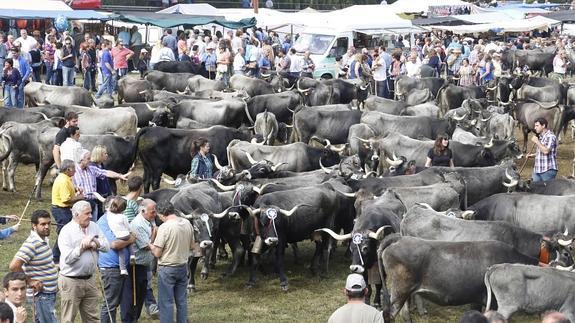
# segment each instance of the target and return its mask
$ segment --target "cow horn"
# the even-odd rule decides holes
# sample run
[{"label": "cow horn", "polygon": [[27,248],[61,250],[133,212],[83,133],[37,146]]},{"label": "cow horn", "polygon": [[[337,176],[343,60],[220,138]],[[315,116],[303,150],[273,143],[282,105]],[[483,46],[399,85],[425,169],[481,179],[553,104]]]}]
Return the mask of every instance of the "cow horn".
[{"label": "cow horn", "polygon": [[261,194],[261,193],[266,187],[271,185],[275,183],[267,183],[261,186],[262,187],[254,186],[252,188],[252,190],[259,194]]},{"label": "cow horn", "polygon": [[220,213],[211,213],[210,215],[211,217],[220,219],[224,217],[232,207],[234,207],[235,206],[230,206]]},{"label": "cow horn", "polygon": [[384,238],[385,235],[382,235],[382,232],[383,234],[385,228],[390,227],[392,227],[388,225],[387,225],[380,227],[375,233],[369,230],[368,237],[369,237],[376,240],[380,240]]},{"label": "cow horn", "polygon": [[145,91],[140,91],[137,93],[142,94],[143,94],[147,92],[147,90],[143,90]]},{"label": "cow horn", "polygon": [[[398,166],[402,164],[403,162],[403,160],[398,160],[394,158],[394,160],[392,160],[387,157],[386,156],[386,161],[389,165],[394,166]],[[395,158],[395,155],[394,156]]]},{"label": "cow horn", "polygon": [[320,156],[319,162],[320,168],[327,174],[331,174],[331,170],[325,167],[322,163],[321,157]]},{"label": "cow horn", "polygon": [[265,141],[265,138],[262,142],[258,142],[256,137],[255,137],[249,142],[256,145],[264,145]]},{"label": "cow horn", "polygon": [[258,162],[252,157],[250,153],[246,151],[245,153],[251,165],[257,164]]},{"label": "cow horn", "polygon": [[286,128],[293,128],[293,124],[291,125],[285,124]]},{"label": "cow horn", "polygon": [[223,168],[219,162],[219,161],[216,155],[214,154],[212,154],[212,155],[214,159],[214,163],[217,169],[222,170],[220,169],[224,169]]},{"label": "cow horn", "polygon": [[559,270],[566,271],[573,271],[573,270],[575,267],[575,265],[573,265],[569,267],[565,267],[558,265],[557,266],[553,267]]},{"label": "cow horn", "polygon": [[573,241],[573,239],[568,240],[558,239],[558,244],[564,247],[569,246]]},{"label": "cow horn", "polygon": [[294,214],[300,206],[307,205],[305,204],[300,204],[295,206],[290,210],[289,211],[279,208],[279,211],[286,216],[288,216],[288,217]]},{"label": "cow horn", "polygon": [[481,118],[481,121],[484,122],[485,122],[491,119],[493,115],[488,116],[490,117],[485,118]]},{"label": "cow horn", "polygon": [[486,145],[485,143],[484,148],[492,148],[493,146],[493,138],[492,136],[490,140]]},{"label": "cow horn", "polygon": [[344,151],[346,149],[346,145],[342,146],[344,147],[339,148],[332,146],[330,141],[327,139],[325,139],[326,143],[326,145],[325,147],[331,150],[331,151],[339,153]]},{"label": "cow horn", "polygon": [[515,180],[514,179],[508,172],[508,169],[505,170],[505,175],[507,179],[511,180]]},{"label": "cow horn", "polygon": [[416,205],[418,205],[426,209],[430,210],[435,211],[428,203],[418,202],[416,202]]},{"label": "cow horn", "polygon": [[364,91],[369,87],[366,85],[362,86],[360,86],[360,88],[363,92]]},{"label": "cow horn", "polygon": [[338,193],[350,198],[354,198],[356,197],[356,193],[349,193],[343,192],[334,187],[333,189]]},{"label": "cow horn", "polygon": [[371,141],[366,139],[365,139],[355,136],[351,137],[354,138],[364,143],[369,143],[370,145]]},{"label": "cow horn", "polygon": [[275,172],[277,169],[278,168],[283,165],[287,165],[289,163],[285,162],[282,162],[276,165],[271,166],[271,170]]},{"label": "cow horn", "polygon": [[271,76],[271,73],[267,74],[263,73],[260,73],[261,77],[263,78],[267,78]]},{"label": "cow horn", "polygon": [[243,103],[244,101],[244,109],[246,114],[248,118],[252,125],[253,124],[255,123],[252,117],[251,116],[250,112],[249,112],[247,103],[244,99]]},{"label": "cow horn", "polygon": [[166,183],[170,185],[175,185],[176,181],[177,180],[172,180],[168,179],[163,176],[162,175],[162,180]]},{"label": "cow horn", "polygon": [[153,108],[147,103],[145,103],[145,104],[150,111],[156,111],[157,109],[158,108]]},{"label": "cow horn", "polygon": [[497,85],[494,85],[496,86],[489,88],[491,87],[486,87],[487,92],[488,91],[492,91],[496,89],[497,87]]},{"label": "cow horn", "polygon": [[314,231],[317,232],[322,231],[327,233],[334,239],[338,241],[345,241],[351,239],[351,233],[348,233],[343,235],[336,233],[332,230],[328,228],[321,228]]},{"label": "cow horn", "polygon": [[235,189],[235,185],[231,185],[227,186],[222,184],[222,183],[217,180],[212,178],[213,179],[210,179],[220,190],[225,191],[231,191]]},{"label": "cow horn", "polygon": [[518,181],[516,180],[512,180],[508,183],[504,182],[502,183],[505,187],[510,188],[515,187],[518,183]]},{"label": "cow horn", "polygon": [[[327,147],[327,144],[325,142],[326,140],[322,140],[322,139],[314,135],[314,137],[313,135],[310,139],[311,142],[313,140],[317,142],[322,144]],[[323,142],[321,141],[325,141]]]},{"label": "cow horn", "polygon": [[254,209],[250,207],[246,207],[246,209],[250,215],[251,217],[255,217],[255,215],[260,213],[261,211],[261,209],[259,208]]},{"label": "cow horn", "polygon": [[462,120],[466,117],[467,113],[466,112],[463,116],[459,117],[458,118],[457,114],[454,114],[453,119],[457,121],[461,121]]},{"label": "cow horn", "polygon": [[472,217],[475,212],[471,210],[468,210],[464,211],[461,215],[462,219],[468,220],[472,220]]},{"label": "cow horn", "polygon": [[511,104],[511,100],[508,100],[508,102],[504,102],[500,101],[499,104],[503,106],[509,106],[507,105]]},{"label": "cow horn", "polygon": [[310,91],[312,89],[308,89],[302,90],[299,85],[301,79],[298,79],[297,83],[296,81],[297,85],[297,90],[301,93],[306,93]]},{"label": "cow horn", "polygon": [[563,234],[564,236],[568,236],[568,229],[566,226],[564,233]]},{"label": "cow horn", "polygon": [[183,95],[187,94],[185,93],[187,92],[183,91],[176,90],[177,94]]}]

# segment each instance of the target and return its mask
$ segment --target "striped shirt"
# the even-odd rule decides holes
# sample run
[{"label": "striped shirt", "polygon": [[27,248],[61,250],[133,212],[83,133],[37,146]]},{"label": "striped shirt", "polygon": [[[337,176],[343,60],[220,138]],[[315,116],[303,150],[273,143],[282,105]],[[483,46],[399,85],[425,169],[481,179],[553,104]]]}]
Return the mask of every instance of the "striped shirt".
[{"label": "striped shirt", "polygon": [[58,288],[57,286],[58,272],[53,260],[52,249],[50,248],[48,239],[42,239],[35,231],[31,231],[29,236],[22,245],[16,254],[15,257],[23,261],[24,262],[23,269],[26,275],[30,278],[42,282],[44,293],[56,293]]},{"label": "striped shirt", "polygon": [[73,181],[75,186],[80,188],[83,190],[84,196],[88,199],[95,199],[92,193],[97,191],[97,178],[105,178],[106,171],[97,167],[93,165],[89,165],[84,169],[81,168],[79,164],[76,164],[76,171],[73,177]]},{"label": "striped shirt", "polygon": [[538,147],[537,149],[535,157],[534,171],[537,175],[545,172],[549,170],[558,170],[556,157],[557,155],[557,141],[556,137],[549,128],[545,133],[539,136],[541,144],[550,149],[548,154],[544,154]]},{"label": "striped shirt", "polygon": [[134,219],[138,213],[139,206],[137,202],[126,197],[123,198],[125,198],[127,203],[126,208],[123,213],[123,215],[127,218],[129,223],[131,223]]}]

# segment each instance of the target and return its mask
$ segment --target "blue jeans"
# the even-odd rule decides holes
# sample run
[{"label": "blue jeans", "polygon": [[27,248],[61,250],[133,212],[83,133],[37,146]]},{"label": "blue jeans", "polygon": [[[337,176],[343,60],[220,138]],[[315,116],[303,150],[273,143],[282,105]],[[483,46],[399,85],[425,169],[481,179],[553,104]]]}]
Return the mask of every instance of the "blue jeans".
[{"label": "blue jeans", "polygon": [[17,105],[17,99],[18,89],[13,87],[14,86],[10,85],[6,84],[5,86],[4,84],[4,94],[3,94],[5,99],[4,103],[4,107],[10,108],[12,107],[16,107]]},{"label": "blue jeans", "polygon": [[555,178],[557,174],[557,170],[551,169],[547,171],[542,173],[533,173],[532,177],[533,181],[534,182],[549,181],[555,179]]},{"label": "blue jeans", "polygon": [[387,98],[389,95],[388,89],[387,82],[386,80],[382,81],[376,81],[376,93],[378,97]]},{"label": "blue jeans", "polygon": [[[51,210],[53,218],[55,219],[57,225],[56,232],[58,235],[64,225],[68,223],[72,220],[72,213],[70,208],[63,208],[52,206]],[[57,239],[53,248],[53,253],[54,263],[57,264],[59,263],[60,252]]]},{"label": "blue jeans", "polygon": [[152,266],[148,266],[147,269],[147,289],[145,295],[145,304],[147,309],[149,310],[151,305],[153,305],[157,306],[157,302],[154,296],[152,286],[153,273],[152,272]]},{"label": "blue jeans", "polygon": [[53,63],[45,61],[44,63],[45,65],[46,70],[45,81],[46,84],[52,84],[54,83],[53,76],[55,76],[55,74],[53,68]]},{"label": "blue jeans", "polygon": [[113,82],[114,76],[111,74],[102,74],[103,81],[100,85],[100,87],[95,97],[100,98],[103,93],[106,93],[111,96],[113,95],[113,87],[114,83]]},{"label": "blue jeans", "polygon": [[59,323],[55,315],[56,293],[47,293],[39,292],[35,297],[35,312],[36,316],[35,318],[35,322],[40,323]]},{"label": "blue jeans", "polygon": [[22,81],[19,86],[17,92],[16,96],[17,98],[17,104],[16,104],[18,108],[23,108],[25,103],[24,100],[24,86],[26,85],[24,81]]},{"label": "blue jeans", "polygon": [[63,86],[74,86],[75,67],[70,67],[62,66],[63,84]]},{"label": "blue jeans", "polygon": [[175,302],[177,312],[176,315],[176,323],[187,323],[187,282],[188,268],[187,264],[171,267],[167,266],[159,266],[158,273],[158,292],[159,296],[158,300],[160,315],[160,322],[174,322],[173,313],[173,307]]},{"label": "blue jeans", "polygon": [[137,322],[139,319],[146,295],[148,282],[147,278],[148,266],[139,265],[135,265],[135,282],[136,290],[135,294],[136,298],[135,307],[133,296],[134,298],[133,284],[134,278],[132,277],[133,273],[132,265],[130,265],[128,269],[129,276],[124,284],[124,287],[122,295],[121,308],[121,314],[122,322],[125,323]]},{"label": "blue jeans", "polygon": [[84,72],[84,77],[83,86],[86,90],[90,91],[91,87],[92,89],[92,85],[91,83],[92,77],[91,75],[92,73],[90,69],[87,69],[85,73]]},{"label": "blue jeans", "polygon": [[[122,297],[122,293],[126,276],[120,275],[120,268],[101,268],[102,287],[103,287],[105,296],[108,302],[107,306],[105,301],[102,302],[101,315],[101,323],[116,323],[116,311],[120,304]],[[111,321],[108,313],[108,307],[113,320]]]}]

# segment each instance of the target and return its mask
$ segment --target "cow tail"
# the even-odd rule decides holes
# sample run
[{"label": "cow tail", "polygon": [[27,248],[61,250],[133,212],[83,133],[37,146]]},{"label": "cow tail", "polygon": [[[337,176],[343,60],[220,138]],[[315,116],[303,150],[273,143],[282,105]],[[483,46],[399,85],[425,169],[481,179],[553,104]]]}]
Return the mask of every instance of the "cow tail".
[{"label": "cow tail", "polygon": [[0,162],[3,162],[11,153],[13,148],[12,141],[12,137],[7,134],[1,134],[2,138],[7,140],[6,141],[8,142],[7,148],[5,145],[6,150],[4,154],[0,155]]},{"label": "cow tail", "polygon": [[[132,157],[133,162],[133,166],[132,167],[136,165],[137,159],[139,154],[138,153],[140,150],[139,145],[140,147],[140,139],[142,135],[146,132],[149,127],[146,127],[142,128],[137,132],[135,140],[135,146]],[[140,155],[140,159],[142,159],[142,163],[145,170],[145,165],[144,160],[143,160]]]},{"label": "cow tail", "polygon": [[[439,106],[441,102],[440,101],[442,90],[443,92],[448,85],[448,83],[447,83],[443,85],[442,85],[438,91],[435,100],[435,104]],[[440,108],[441,110],[441,107]]]},{"label": "cow tail", "polygon": [[[248,104],[246,100],[246,98],[242,98],[242,101],[244,105],[244,107],[247,117],[253,126],[254,122],[255,123],[251,116],[248,108]],[[250,100],[252,100],[251,97]]]},{"label": "cow tail", "polygon": [[492,272],[493,268],[494,267],[490,267],[486,272],[484,278],[484,283],[486,287],[487,291],[487,297],[485,310],[486,312],[490,310],[491,306],[492,296],[492,290],[490,282],[490,276]]}]

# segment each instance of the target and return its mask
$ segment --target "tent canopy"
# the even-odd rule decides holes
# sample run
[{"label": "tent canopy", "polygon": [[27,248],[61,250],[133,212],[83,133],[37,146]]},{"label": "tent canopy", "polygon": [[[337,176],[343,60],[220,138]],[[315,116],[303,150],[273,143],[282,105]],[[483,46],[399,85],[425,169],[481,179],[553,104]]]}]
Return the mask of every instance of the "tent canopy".
[{"label": "tent canopy", "polygon": [[427,13],[430,6],[461,6],[470,7],[471,5],[470,3],[459,0],[398,0],[392,4],[384,7],[386,7],[390,9],[397,13],[405,12],[410,13],[416,13],[420,12]]},{"label": "tent canopy", "polygon": [[180,26],[184,26],[184,28],[191,28],[198,25],[216,24],[231,29],[245,28],[254,26],[256,22],[255,19],[243,19],[239,21],[229,21],[218,17],[206,16],[199,16],[180,14],[157,13],[145,12],[117,12],[109,18],[116,20],[141,24],[147,24],[157,26],[163,28],[170,28]]},{"label": "tent canopy", "polygon": [[456,34],[476,33],[492,31],[499,33],[502,32],[521,32],[542,29],[546,29],[558,24],[561,22],[540,16],[530,18],[518,20],[512,20],[495,23],[478,24],[474,25],[460,26],[433,26],[432,29],[445,30],[449,30]]},{"label": "tent canopy", "polygon": [[55,18],[61,15],[71,19],[90,19],[103,20],[107,19],[107,16],[92,10],[75,11],[64,3],[63,1],[43,0],[28,0],[24,1],[0,1],[0,18],[7,19],[28,19],[51,18]]},{"label": "tent canopy", "polygon": [[209,16],[223,18],[223,15],[219,15],[218,9],[206,3],[198,3],[194,4],[178,4],[162,10],[161,10],[156,13],[177,14],[181,14],[199,16]]},{"label": "tent canopy", "polygon": [[575,20],[575,10],[564,10],[562,11],[558,11],[547,14],[545,17],[563,22],[574,22]]}]

